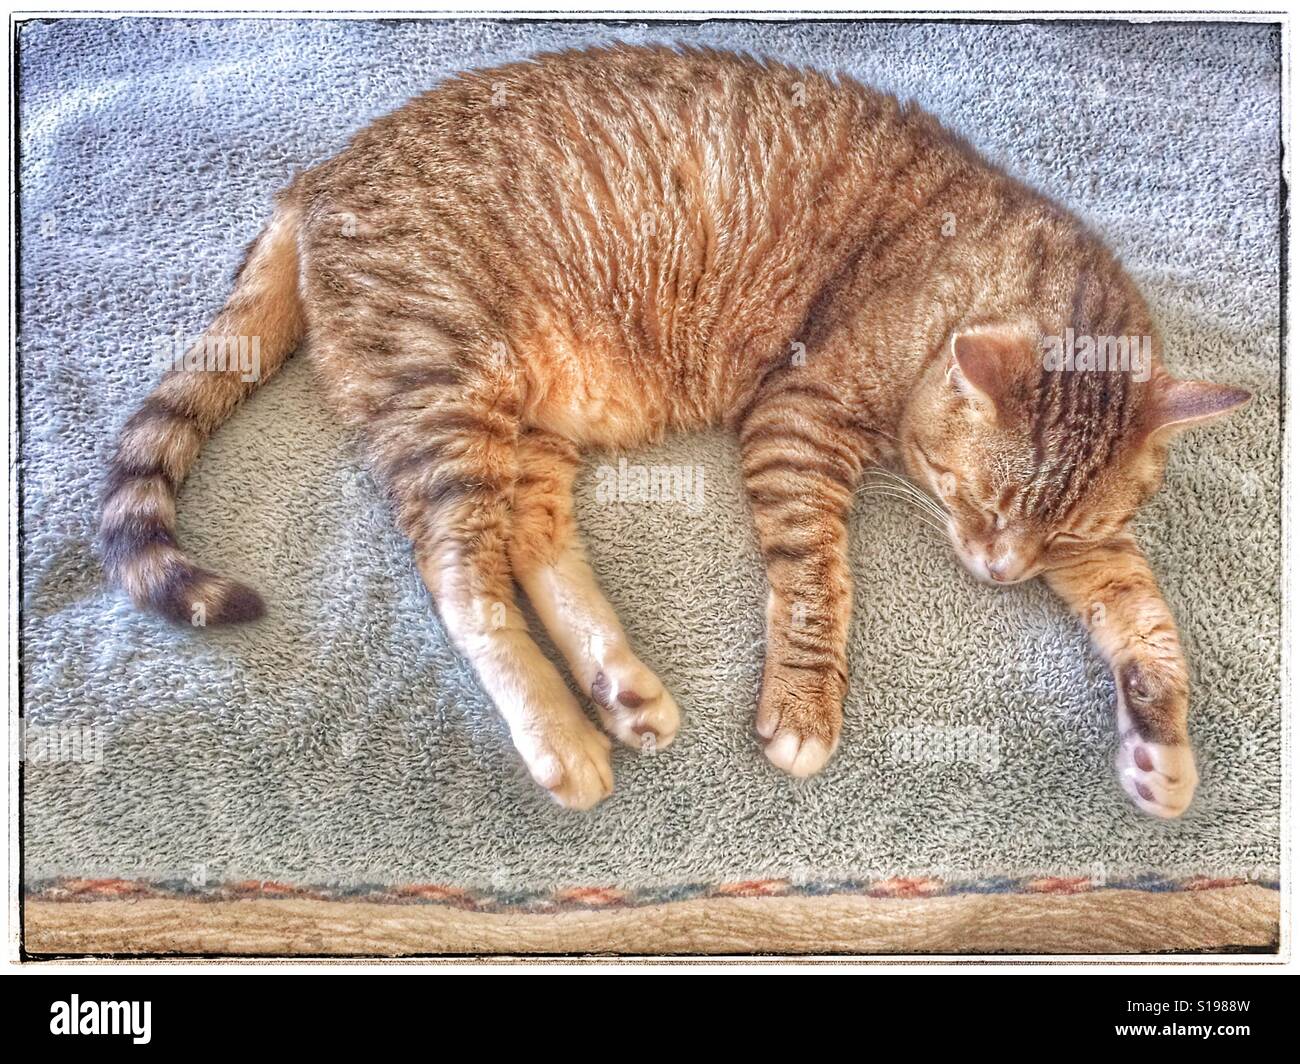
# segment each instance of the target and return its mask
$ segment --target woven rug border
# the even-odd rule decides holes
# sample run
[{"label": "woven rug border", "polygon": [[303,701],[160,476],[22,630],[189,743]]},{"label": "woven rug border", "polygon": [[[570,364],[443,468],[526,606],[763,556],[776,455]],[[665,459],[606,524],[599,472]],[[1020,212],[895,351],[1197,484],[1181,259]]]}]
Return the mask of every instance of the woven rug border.
[{"label": "woven rug border", "polygon": [[392,905],[441,905],[487,913],[537,913],[647,907],[703,899],[762,897],[809,897],[852,896],[882,898],[931,898],[970,895],[1070,895],[1120,890],[1159,894],[1212,890],[1248,885],[1278,891],[1278,880],[1197,876],[1174,878],[1152,875],[1104,881],[1085,876],[1002,877],[948,882],[929,877],[897,877],[884,879],[797,883],[782,879],[758,878],[714,885],[698,884],[628,890],[607,886],[577,886],[554,891],[508,891],[476,890],[435,883],[339,886],[295,884],[271,880],[248,880],[203,884],[181,879],[152,880],[148,879],[60,877],[35,881],[24,890],[25,900],[48,902],[87,902],[134,899],[168,899],[204,902],[292,899],[334,902],[361,902]]}]

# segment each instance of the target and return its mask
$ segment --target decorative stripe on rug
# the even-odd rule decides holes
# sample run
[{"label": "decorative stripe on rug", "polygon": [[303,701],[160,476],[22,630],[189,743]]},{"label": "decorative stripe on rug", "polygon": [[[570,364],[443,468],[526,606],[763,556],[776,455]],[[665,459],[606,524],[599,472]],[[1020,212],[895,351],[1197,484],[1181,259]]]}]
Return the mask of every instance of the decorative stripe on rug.
[{"label": "decorative stripe on rug", "polygon": [[159,899],[217,902],[287,899],[403,905],[440,905],[486,913],[583,911],[642,907],[701,899],[778,897],[785,898],[840,896],[917,899],[974,895],[1070,895],[1119,890],[1152,893],[1172,893],[1215,890],[1251,885],[1277,891],[1278,880],[1194,876],[1179,879],[1149,875],[1103,882],[1091,877],[1012,877],[948,882],[928,877],[896,877],[884,879],[797,883],[781,879],[754,879],[715,885],[699,884],[625,890],[609,886],[572,887],[550,892],[473,890],[442,884],[363,885],[353,886],[297,885],[271,880],[249,880],[199,885],[187,880],[62,877],[38,881],[25,889],[26,900],[46,902],[84,902]]}]

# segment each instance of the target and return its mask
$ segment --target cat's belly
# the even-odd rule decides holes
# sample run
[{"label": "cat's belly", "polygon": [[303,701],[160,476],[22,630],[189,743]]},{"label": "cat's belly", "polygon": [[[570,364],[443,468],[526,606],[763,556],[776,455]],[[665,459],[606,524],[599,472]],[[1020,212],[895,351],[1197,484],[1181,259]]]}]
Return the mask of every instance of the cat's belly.
[{"label": "cat's belly", "polygon": [[526,384],[524,419],[527,425],[556,433],[583,446],[627,448],[653,442],[669,431],[700,429],[719,422],[724,404],[707,372],[684,373],[681,360],[659,362],[614,341],[593,337],[581,342],[556,330],[520,344],[520,361]]}]

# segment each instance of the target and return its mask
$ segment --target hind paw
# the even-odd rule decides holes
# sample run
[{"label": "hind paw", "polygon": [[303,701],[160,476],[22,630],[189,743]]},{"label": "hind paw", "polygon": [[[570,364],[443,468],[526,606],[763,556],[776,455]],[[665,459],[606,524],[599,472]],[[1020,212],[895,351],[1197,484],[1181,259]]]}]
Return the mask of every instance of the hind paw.
[{"label": "hind paw", "polygon": [[573,712],[562,719],[549,722],[543,731],[516,737],[516,745],[535,781],[548,790],[557,803],[569,809],[586,810],[596,805],[612,792],[613,778],[609,755],[610,742],[573,706]]},{"label": "hind paw", "polygon": [[597,706],[600,719],[606,730],[627,745],[650,754],[666,748],[674,739],[680,723],[680,714],[676,702],[651,671],[634,657],[629,656],[627,660],[615,663],[606,662],[591,685],[591,695]]}]

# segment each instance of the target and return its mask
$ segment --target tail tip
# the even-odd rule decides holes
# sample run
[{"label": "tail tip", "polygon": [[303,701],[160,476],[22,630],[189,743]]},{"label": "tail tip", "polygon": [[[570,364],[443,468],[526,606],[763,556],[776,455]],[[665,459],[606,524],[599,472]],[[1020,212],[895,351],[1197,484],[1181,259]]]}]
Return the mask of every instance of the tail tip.
[{"label": "tail tip", "polygon": [[212,626],[257,621],[266,615],[266,605],[260,594],[253,588],[194,566],[183,563],[171,570],[163,581],[147,589],[144,594],[134,596],[138,605],[155,611],[176,624],[201,628]]},{"label": "tail tip", "polygon": [[266,613],[266,605],[261,595],[254,589],[246,585],[233,581],[223,581],[224,587],[216,609],[215,623],[244,623],[256,621],[264,617]]}]

